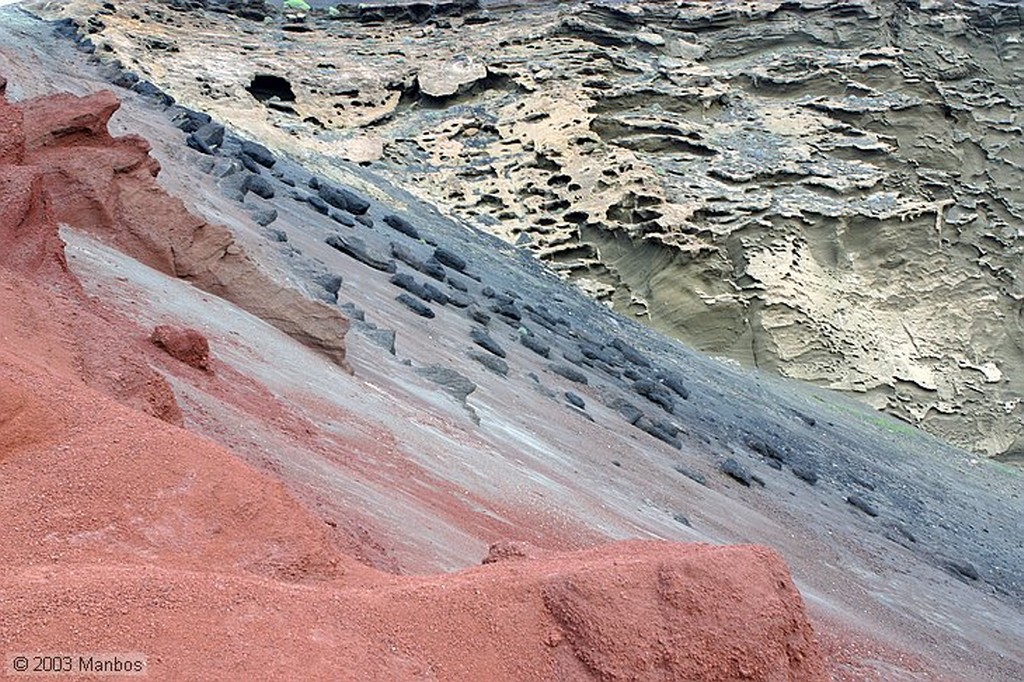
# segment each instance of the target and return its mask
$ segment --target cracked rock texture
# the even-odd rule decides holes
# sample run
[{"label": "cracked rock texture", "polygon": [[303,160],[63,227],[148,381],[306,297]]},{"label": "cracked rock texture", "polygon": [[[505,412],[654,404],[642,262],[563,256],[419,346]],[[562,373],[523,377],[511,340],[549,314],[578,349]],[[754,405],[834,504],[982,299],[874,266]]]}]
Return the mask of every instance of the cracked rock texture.
[{"label": "cracked rock texture", "polygon": [[827,2],[544,2],[513,6],[442,2],[435,13],[349,6],[316,10],[298,22],[277,17],[261,23],[227,14],[182,11],[189,4],[124,1],[111,5],[73,0],[58,11],[77,20],[104,54],[162,87],[174,97],[337,177],[337,159],[369,164],[447,212],[532,251],[593,295],[705,351],[862,396],[866,401],[972,450],[1013,459],[1024,451],[1024,348],[1022,240],[1024,233],[1024,59],[1021,30],[1024,10],[1019,2]]}]

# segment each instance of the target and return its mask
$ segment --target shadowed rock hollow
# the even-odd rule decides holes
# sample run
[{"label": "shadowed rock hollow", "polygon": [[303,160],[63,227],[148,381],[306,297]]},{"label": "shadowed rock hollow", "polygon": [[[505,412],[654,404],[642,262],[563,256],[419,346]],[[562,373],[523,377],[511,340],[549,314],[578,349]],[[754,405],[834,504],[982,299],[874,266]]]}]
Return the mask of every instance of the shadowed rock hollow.
[{"label": "shadowed rock hollow", "polygon": [[[87,26],[94,42],[180,99],[291,152],[369,163],[447,211],[534,252],[596,297],[704,350],[847,392],[962,446],[988,455],[1009,452],[1024,431],[1021,271],[1022,166],[1021,16],[1013,2],[884,3],[652,2],[527,3],[507,6],[443,3],[428,13],[407,12],[399,2],[316,11],[298,23],[252,24],[225,14],[169,11],[168,5],[127,1],[110,10],[89,2],[67,2],[65,12]],[[292,101],[269,106],[263,94],[249,95],[254,78],[285,85]],[[220,40],[226,30],[240,40]]]}]

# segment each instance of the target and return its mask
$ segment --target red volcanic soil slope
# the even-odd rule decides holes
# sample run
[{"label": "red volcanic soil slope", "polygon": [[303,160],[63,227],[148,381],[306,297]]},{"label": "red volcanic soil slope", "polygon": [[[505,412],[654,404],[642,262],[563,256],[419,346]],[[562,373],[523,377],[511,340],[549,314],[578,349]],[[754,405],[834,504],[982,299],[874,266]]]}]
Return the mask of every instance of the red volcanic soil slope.
[{"label": "red volcanic soil slope", "polygon": [[[15,652],[143,653],[155,679],[739,680],[824,680],[824,666],[800,597],[780,556],[768,548],[633,541],[566,553],[496,550],[487,565],[444,576],[406,577],[378,572],[340,553],[326,526],[269,475],[255,470],[226,448],[187,430],[170,381],[154,369],[164,352],[150,341],[150,333],[85,293],[66,263],[57,224],[64,219],[105,231],[129,230],[112,240],[171,260],[150,262],[172,273],[179,267],[171,239],[191,240],[195,232],[217,229],[193,218],[167,233],[168,242],[143,244],[122,222],[130,198],[115,193],[118,176],[154,177],[158,169],[140,138],[110,138],[105,123],[118,104],[109,94],[0,105],[0,513],[0,638],[8,663]],[[157,344],[203,370],[181,365],[181,372],[205,371],[210,361],[205,340],[197,333],[163,328],[152,335]],[[334,360],[343,362],[343,345],[334,343]],[[83,192],[83,176],[97,182]]]}]

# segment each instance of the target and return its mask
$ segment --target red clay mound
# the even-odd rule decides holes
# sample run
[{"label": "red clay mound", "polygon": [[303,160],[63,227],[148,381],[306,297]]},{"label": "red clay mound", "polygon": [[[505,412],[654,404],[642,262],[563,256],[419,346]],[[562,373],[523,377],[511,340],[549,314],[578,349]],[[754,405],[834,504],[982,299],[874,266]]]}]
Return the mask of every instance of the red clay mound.
[{"label": "red clay mound", "polygon": [[578,659],[601,680],[679,679],[684,680],[807,680],[827,678],[800,597],[780,556],[770,549],[755,546],[721,547],[694,545],[663,547],[630,543],[615,550],[602,550],[586,558],[570,574],[553,576],[544,581],[542,598]]},{"label": "red clay mound", "polygon": [[209,370],[210,350],[208,341],[202,333],[194,329],[178,327],[171,325],[158,325],[149,337],[152,343],[163,350],[176,359],[196,369]]},{"label": "red clay mound", "polygon": [[538,560],[486,566],[451,575],[426,578],[388,578],[350,588],[323,583],[302,586],[235,574],[177,571],[154,568],[43,566],[0,575],[9,617],[0,627],[0,635],[12,650],[53,642],[74,641],[79,649],[102,651],[142,651],[150,656],[150,673],[160,679],[447,680],[546,682],[551,680],[810,681],[827,680],[800,601],[778,556],[758,547],[715,547],[632,541]]}]

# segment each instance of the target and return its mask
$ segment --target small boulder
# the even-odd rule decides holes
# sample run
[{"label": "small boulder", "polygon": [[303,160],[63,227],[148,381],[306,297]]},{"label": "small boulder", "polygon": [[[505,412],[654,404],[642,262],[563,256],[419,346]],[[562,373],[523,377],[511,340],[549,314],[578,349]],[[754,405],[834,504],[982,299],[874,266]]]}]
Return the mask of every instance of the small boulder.
[{"label": "small boulder", "polygon": [[275,191],[271,182],[261,175],[252,174],[247,177],[246,182],[246,187],[248,191],[264,199],[272,199],[275,195]]},{"label": "small boulder", "polygon": [[638,394],[643,396],[652,402],[660,406],[668,413],[674,413],[675,405],[674,399],[670,391],[663,385],[651,379],[644,378],[634,382],[633,389]]},{"label": "small boulder", "polygon": [[255,223],[261,227],[265,227],[275,221],[278,217],[278,213],[277,209],[270,207],[251,207],[249,210],[250,215]]},{"label": "small boulder", "polygon": [[548,358],[550,353],[550,346],[537,336],[531,333],[520,334],[520,342],[525,347],[544,358]]},{"label": "small boulder", "polygon": [[369,202],[348,190],[320,181],[317,189],[319,197],[330,205],[340,209],[345,210],[354,215],[363,215],[369,210],[370,206]]},{"label": "small boulder", "polygon": [[435,314],[431,308],[416,298],[407,293],[402,293],[394,299],[401,303],[420,316],[429,319],[435,318]]},{"label": "small boulder", "polygon": [[205,154],[213,155],[223,142],[225,131],[224,126],[215,122],[211,122],[203,125],[187,137],[186,144],[190,147]]},{"label": "small boulder", "polygon": [[489,352],[501,358],[506,358],[506,352],[486,331],[475,329],[470,331],[470,337],[472,341]]},{"label": "small boulder", "polygon": [[467,266],[467,261],[457,254],[449,250],[440,247],[434,250],[434,257],[441,263],[446,266],[458,271],[464,271]]},{"label": "small boulder", "polygon": [[154,329],[149,338],[152,343],[172,357],[194,368],[206,371],[210,369],[210,352],[208,340],[202,333],[195,329],[168,325],[159,325]]},{"label": "small boulder", "polygon": [[390,214],[383,218],[384,222],[393,229],[413,239],[419,239],[420,237],[418,230],[413,225],[403,218],[396,215]]},{"label": "small boulder", "polygon": [[271,168],[276,164],[276,159],[271,151],[264,146],[252,141],[243,140],[241,143],[241,153],[250,158],[258,164],[267,168]]},{"label": "small boulder", "polygon": [[853,494],[846,497],[847,503],[871,517],[875,517],[879,516],[879,512],[875,505],[861,496],[856,494]]},{"label": "small boulder", "polygon": [[168,112],[172,124],[184,132],[189,133],[195,132],[203,126],[212,122],[212,118],[208,114],[192,110],[179,105],[174,107]]},{"label": "small boulder", "polygon": [[589,383],[586,375],[572,366],[558,363],[549,363],[548,367],[550,371],[571,381],[585,385]]},{"label": "small boulder", "polygon": [[719,467],[722,472],[735,480],[744,486],[750,487],[753,477],[748,469],[733,458],[728,458]]},{"label": "small boulder", "polygon": [[640,351],[620,339],[616,338],[610,344],[622,353],[626,360],[640,367],[651,367],[651,362]]},{"label": "small boulder", "polygon": [[456,370],[438,365],[430,365],[430,366],[415,369],[417,374],[439,385],[458,400],[464,403],[469,394],[476,390],[476,384]]},{"label": "small boulder", "polygon": [[467,354],[470,358],[479,363],[489,370],[503,377],[507,376],[509,369],[507,362],[491,354],[472,351]]}]

